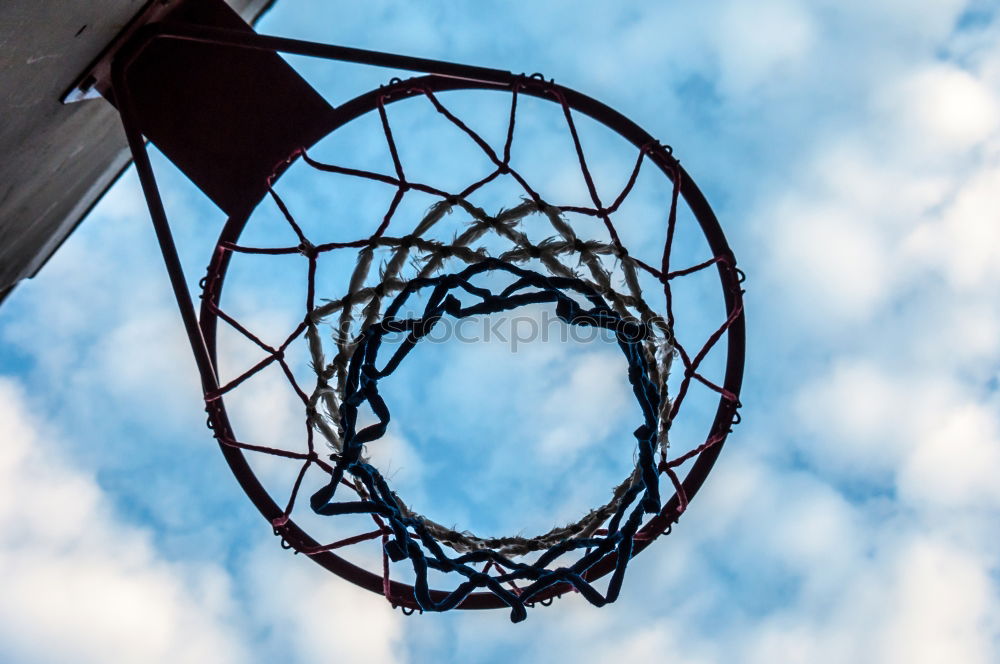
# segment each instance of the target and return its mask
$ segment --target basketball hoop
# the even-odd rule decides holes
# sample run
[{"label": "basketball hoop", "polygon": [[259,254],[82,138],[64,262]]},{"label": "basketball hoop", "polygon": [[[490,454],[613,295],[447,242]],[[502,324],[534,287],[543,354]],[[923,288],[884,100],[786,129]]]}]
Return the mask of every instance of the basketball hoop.
[{"label": "basketball hoop", "polygon": [[[738,414],[744,355],[742,276],[710,206],[671,152],[629,119],[591,98],[544,78],[256,35],[249,31],[181,23],[173,22],[140,29],[114,59],[112,95],[120,110],[201,377],[209,424],[237,480],[286,546],[409,612],[508,607],[513,621],[523,620],[527,609],[574,590],[598,607],[617,599],[630,560],[675,524],[708,475]],[[550,307],[564,323],[608,330],[626,358],[628,379],[642,415],[634,434],[637,453],[632,471],[609,492],[611,498],[574,521],[535,536],[486,537],[449,528],[415,512],[367,458],[365,445],[377,445],[389,421],[389,408],[378,388],[441,319],[502,313],[528,304]],[[171,72],[162,59],[189,46],[224,54],[229,67],[250,53],[267,65],[291,99],[305,98],[313,110],[271,108],[261,117],[216,116],[202,103],[205,127],[170,129],[156,104],[200,74]],[[203,281],[199,316],[188,292],[141,134],[149,136],[229,213]],[[299,256],[306,266],[306,298],[299,323],[279,345],[269,345],[226,309],[222,289],[234,255]],[[326,243],[311,239],[280,192],[282,175],[294,162],[329,176],[337,187],[364,180],[392,190],[392,201],[373,232]],[[445,190],[406,170],[397,151],[387,108],[404,100],[422,100],[479,148],[494,170],[454,190]],[[561,117],[588,193],[585,202],[554,200],[511,164],[519,100],[526,96],[551,104]],[[301,405],[306,427],[304,448],[292,449],[246,442],[225,404],[250,378],[270,366],[280,368]],[[413,69],[430,75],[392,82],[338,106],[328,106],[278,60],[277,52]],[[614,221],[643,169],[653,169],[670,190],[669,204],[659,212],[665,228],[660,259],[654,264],[634,256],[623,243]],[[311,155],[312,144],[370,113],[376,115],[392,156],[394,173],[370,171],[321,160]],[[714,271],[725,315],[695,349],[677,341],[672,287],[678,279]],[[587,116],[634,147],[636,158],[623,188],[608,202],[599,195],[576,126],[578,116]],[[208,134],[229,122],[266,124],[269,113],[281,113],[280,130],[248,154],[234,185],[209,157],[196,158],[193,131]],[[510,111],[504,145],[493,147],[444,103],[441,96],[462,91],[491,94]],[[298,241],[294,246],[249,246],[240,239],[262,197],[271,197]],[[694,441],[672,439],[670,429],[695,382],[716,395],[715,414],[705,435]],[[221,385],[218,370],[220,326],[226,326],[264,352],[263,360]],[[675,264],[674,241],[680,204],[688,207],[711,253],[695,264]],[[371,529],[331,541],[300,526],[302,510],[330,518],[362,514],[371,520]],[[246,454],[272,456],[297,465],[296,479],[284,495],[272,495],[254,472]],[[354,272],[338,293],[315,281],[319,263],[344,252],[356,252]],[[492,214],[471,202],[477,192],[503,178],[516,183],[520,193],[507,209]],[[397,233],[399,205],[411,191],[436,200],[409,232]],[[307,343],[316,386],[301,385],[285,356],[294,342]],[[377,569],[363,569],[336,552],[376,541],[382,561]],[[268,96],[274,87],[254,71],[215,73],[252,88],[247,97]],[[724,377],[713,381],[701,371],[707,354],[717,346],[725,348]],[[452,241],[436,240],[431,233],[449,214],[460,218]],[[548,229],[544,240],[532,239],[522,228],[529,220]],[[393,577],[393,566],[407,564],[415,580],[412,586]],[[569,215],[596,221],[601,238],[572,222]],[[640,284],[652,280],[663,306],[653,306]],[[447,588],[431,588],[428,571],[454,581]],[[359,425],[358,411],[363,405],[376,415],[374,424]],[[376,250],[388,256],[376,279],[372,266]],[[669,395],[667,378],[672,371],[681,375],[677,391]],[[382,344],[387,334],[403,335],[395,351]],[[420,295],[426,302],[416,314],[406,312]],[[507,281],[500,288],[481,282],[488,276]],[[146,77],[156,70],[156,89]]]}]

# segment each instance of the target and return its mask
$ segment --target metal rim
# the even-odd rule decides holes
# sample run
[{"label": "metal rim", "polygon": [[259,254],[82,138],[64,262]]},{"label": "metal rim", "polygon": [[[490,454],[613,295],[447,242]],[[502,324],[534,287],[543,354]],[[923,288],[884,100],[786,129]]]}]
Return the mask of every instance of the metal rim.
[{"label": "metal rim", "polygon": [[[728,316],[736,314],[726,330],[726,369],[722,387],[737,400],[730,400],[721,395],[708,437],[721,436],[720,440],[700,453],[681,483],[688,499],[692,499],[704,482],[718,457],[730,429],[737,419],[738,399],[742,383],[745,355],[745,326],[742,304],[741,276],[718,220],[699,188],[664,147],[649,151],[649,157],[668,178],[668,168],[679,170],[681,178],[680,194],[697,220],[714,256],[723,258],[716,264]],[[535,77],[513,76],[505,83],[492,83],[429,75],[395,83],[363,94],[337,108],[328,134],[376,108],[380,98],[388,104],[421,94],[423,88],[438,92],[457,90],[488,90],[509,91],[516,85],[519,93],[553,101],[553,92],[561,95],[571,109],[589,116],[639,148],[657,143],[650,135],[629,119],[600,102],[573,90]],[[223,454],[245,493],[270,523],[284,512],[258,480],[241,449],[221,443]],[[326,569],[357,585],[379,594],[384,594],[383,577],[354,564],[330,551],[309,556]],[[220,297],[231,253],[219,247],[224,242],[236,242],[252,214],[252,209],[245,214],[230,218],[221,232],[209,271],[219,275],[214,287],[215,296]],[[673,525],[678,504],[677,493],[638,531],[643,537],[635,540],[633,555],[641,551]],[[214,367],[217,359],[216,340],[217,319],[203,300],[199,323]],[[466,609],[507,608],[500,598],[488,592],[477,592],[468,596],[457,608]],[[209,404],[209,425],[217,432],[233,433],[222,399]],[[392,599],[405,608],[418,610],[411,585],[392,580],[390,587]],[[590,581],[603,577],[615,567],[614,555],[610,554],[591,568],[585,576]],[[290,519],[284,527],[290,536],[305,546],[319,546],[317,542]],[[541,602],[570,591],[570,586],[557,585],[542,594],[536,601]],[[434,599],[445,596],[445,591],[431,590]],[[303,146],[289,146],[288,154]]]}]

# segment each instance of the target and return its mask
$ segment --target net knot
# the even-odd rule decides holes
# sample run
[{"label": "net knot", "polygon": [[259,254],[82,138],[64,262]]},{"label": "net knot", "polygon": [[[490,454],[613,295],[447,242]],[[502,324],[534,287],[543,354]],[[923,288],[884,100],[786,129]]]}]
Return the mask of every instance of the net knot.
[{"label": "net knot", "polygon": [[658,151],[662,151],[669,157],[673,158],[673,150],[672,146],[664,144],[655,140],[646,144],[641,148],[642,152],[650,155]]},{"label": "net knot", "polygon": [[307,239],[303,237],[301,242],[297,248],[299,253],[309,259],[315,259],[319,253],[315,245],[314,245]]},{"label": "net knot", "polygon": [[485,216],[479,222],[483,224],[489,228],[495,230],[504,226],[504,222],[500,218],[499,216]]}]

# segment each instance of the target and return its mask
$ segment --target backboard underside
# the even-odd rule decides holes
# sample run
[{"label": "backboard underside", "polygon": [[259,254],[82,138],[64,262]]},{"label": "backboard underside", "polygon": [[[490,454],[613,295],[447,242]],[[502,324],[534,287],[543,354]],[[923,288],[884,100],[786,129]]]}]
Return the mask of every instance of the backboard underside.
[{"label": "backboard underside", "polygon": [[[8,0],[0,4],[0,118],[0,149],[4,156],[0,166],[0,302],[20,280],[34,276],[128,164],[130,156],[116,108],[101,100],[62,105],[60,99],[81,73],[148,2],[141,0],[92,0],[69,3],[50,0]],[[227,0],[245,20],[255,21],[275,0]]]}]

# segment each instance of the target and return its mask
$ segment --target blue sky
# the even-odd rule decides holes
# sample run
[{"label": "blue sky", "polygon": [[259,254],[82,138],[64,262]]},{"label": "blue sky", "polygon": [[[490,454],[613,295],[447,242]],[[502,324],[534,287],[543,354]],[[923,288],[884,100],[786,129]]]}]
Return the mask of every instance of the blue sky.
[{"label": "blue sky", "polygon": [[[571,596],[513,626],[503,612],[410,616],[283,550],[239,489],[204,425],[198,383],[133,172],[127,173],[37,277],[20,285],[0,310],[0,492],[1,660],[15,662],[303,661],[396,662],[511,660],[597,662],[629,657],[669,657],[680,662],[993,662],[1000,659],[999,486],[993,477],[1000,462],[1000,302],[995,295],[1000,266],[1000,21],[988,3],[818,2],[779,0],[638,6],[604,3],[337,3],[282,0],[257,27],[263,32],[522,71],[537,71],[616,107],[673,149],[715,206],[747,279],[748,366],[742,423],[676,531],[635,559],[618,603],[599,610]],[[629,470],[632,450],[620,444],[635,425],[617,349],[555,340],[529,344],[514,355],[503,345],[445,343],[421,349],[391,389],[396,426],[374,455],[396,488],[432,517],[495,534],[540,529],[584,511]],[[154,159],[190,280],[201,276],[223,216],[161,158]],[[280,335],[294,300],[295,264],[236,263],[233,307],[267,335]],[[263,375],[233,412],[260,438],[292,444],[302,422],[282,389]],[[382,193],[366,191],[356,200],[293,173],[283,192],[320,233],[325,219],[353,209],[369,221]],[[394,72],[294,60],[311,82],[336,102],[388,81]],[[530,159],[545,139],[541,119],[537,140],[527,140],[527,164],[567,196],[579,186]],[[455,174],[417,143],[412,156],[431,172]],[[348,151],[359,162],[385,158],[361,138]],[[491,445],[467,458],[469,434],[486,427]],[[237,368],[254,356],[236,342],[223,360]],[[455,418],[450,427],[428,431],[415,424],[425,416]],[[686,319],[696,332],[702,323],[696,284]],[[261,461],[261,473],[279,486],[289,470]],[[354,257],[332,264],[328,283],[341,283]],[[263,208],[257,240],[279,233]],[[615,150],[594,139],[603,164],[617,164]],[[641,228],[628,231],[637,248],[656,241]],[[350,554],[378,566],[377,550]],[[453,469],[465,474],[454,486],[440,483]],[[423,376],[432,390],[410,389]],[[510,206],[501,189],[492,204]]]}]

